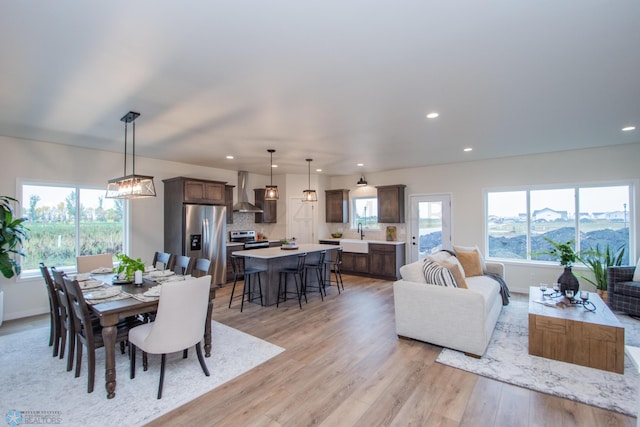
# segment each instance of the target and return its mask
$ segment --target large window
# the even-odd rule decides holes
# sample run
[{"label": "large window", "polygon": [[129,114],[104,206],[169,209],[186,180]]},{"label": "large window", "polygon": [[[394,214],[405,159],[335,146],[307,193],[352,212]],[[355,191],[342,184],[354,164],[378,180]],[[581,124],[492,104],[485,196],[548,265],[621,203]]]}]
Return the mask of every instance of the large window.
[{"label": "large window", "polygon": [[378,205],[376,197],[361,197],[359,198],[352,198],[352,210],[351,225],[354,229],[358,227],[358,224],[362,224],[363,227],[367,229],[379,229],[380,227],[378,221]]},{"label": "large window", "polygon": [[552,248],[545,238],[560,242],[573,241],[578,252],[597,248],[604,249],[607,245],[613,250],[624,247],[625,253],[624,265],[629,263],[630,234],[631,220],[630,203],[631,185],[616,185],[614,186],[585,186],[539,189],[530,189],[502,191],[490,191],[486,193],[487,212],[486,223],[488,250],[488,255],[493,258],[536,261],[555,261],[551,256],[540,253]]},{"label": "large window", "polygon": [[115,254],[123,252],[125,238],[124,201],[115,199],[105,199],[105,189],[85,188],[74,186],[22,184],[22,216],[26,216],[29,220],[26,224],[29,229],[29,240],[25,241],[23,249],[26,255],[22,260],[23,274],[36,273],[40,262],[44,262],[47,266],[76,267],[76,256],[109,253]]}]

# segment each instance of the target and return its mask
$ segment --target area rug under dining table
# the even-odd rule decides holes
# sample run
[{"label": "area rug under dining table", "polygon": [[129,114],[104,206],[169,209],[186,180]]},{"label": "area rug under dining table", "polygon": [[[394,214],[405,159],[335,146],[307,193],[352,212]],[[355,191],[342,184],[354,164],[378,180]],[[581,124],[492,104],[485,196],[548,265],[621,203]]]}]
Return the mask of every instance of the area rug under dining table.
[{"label": "area rug under dining table", "polygon": [[182,359],[182,352],[168,355],[162,399],[156,399],[160,363],[159,356],[149,355],[149,369],[145,373],[138,359],[135,379],[129,379],[129,358],[116,350],[117,387],[115,399],[107,399],[104,387],[104,352],[101,348],[96,351],[96,380],[94,392],[87,394],[87,363],[85,350],[80,378],[75,378],[73,372],[66,372],[66,359],[52,358],[52,348],[48,346],[49,328],[40,328],[0,337],[0,416],[10,425],[26,424],[29,417],[33,420],[48,420],[48,424],[75,426],[93,426],[116,425],[137,426],[148,422],[248,371],[282,352],[282,348],[217,322],[212,321],[212,339],[213,345],[211,357],[205,359],[211,376],[206,377],[200,367],[194,350],[189,353],[188,359]]},{"label": "area rug under dining table", "polygon": [[[504,307],[498,321],[486,352],[480,359],[467,356],[455,350],[443,349],[436,360],[440,363],[504,382],[628,415],[636,416],[638,405],[637,400],[640,387],[640,376],[629,357],[625,355],[625,366],[624,375],[535,356],[528,355],[528,303],[513,300],[509,305]],[[625,328],[625,341],[627,345],[640,346],[640,322],[627,316],[615,313]]]}]

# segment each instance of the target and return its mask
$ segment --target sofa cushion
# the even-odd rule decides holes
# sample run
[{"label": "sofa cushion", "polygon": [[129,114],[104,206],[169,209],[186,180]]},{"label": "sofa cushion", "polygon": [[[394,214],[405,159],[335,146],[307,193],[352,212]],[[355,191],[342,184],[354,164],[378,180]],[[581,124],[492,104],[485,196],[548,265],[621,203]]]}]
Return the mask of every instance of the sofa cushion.
[{"label": "sofa cushion", "polygon": [[483,275],[486,268],[478,247],[472,247],[454,246],[455,253],[465,273],[466,277],[481,276]]},{"label": "sofa cushion", "polygon": [[468,288],[468,286],[465,279],[465,275],[464,271],[461,266],[456,257],[450,257],[450,258],[439,263],[442,266],[448,269],[451,273],[456,283],[456,287],[461,288]]},{"label": "sofa cushion", "polygon": [[452,257],[451,253],[450,253],[446,251],[440,251],[433,254],[427,256],[426,259],[428,259],[435,262],[441,262],[448,259]]},{"label": "sofa cushion", "polygon": [[435,262],[428,259],[425,259],[423,266],[423,271],[426,283],[431,284],[447,287],[457,287],[456,282],[450,270]]},{"label": "sofa cushion", "polygon": [[425,277],[422,269],[423,265],[423,260],[418,261],[404,265],[400,269],[400,274],[403,280],[420,283],[426,283]]},{"label": "sofa cushion", "polygon": [[630,282],[617,282],[615,285],[615,294],[622,295],[635,298],[640,298],[640,281],[636,282],[634,280]]}]

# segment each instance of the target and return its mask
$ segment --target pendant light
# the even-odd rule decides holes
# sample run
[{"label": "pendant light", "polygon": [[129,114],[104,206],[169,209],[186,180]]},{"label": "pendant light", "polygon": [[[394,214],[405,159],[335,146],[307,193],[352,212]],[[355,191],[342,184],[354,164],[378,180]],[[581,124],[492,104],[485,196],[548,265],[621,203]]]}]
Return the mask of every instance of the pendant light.
[{"label": "pendant light", "polygon": [[[153,176],[135,175],[135,119],[140,116],[140,113],[130,111],[121,118],[125,125],[125,140],[124,163],[124,176],[112,179],[108,181],[106,193],[106,198],[123,199],[129,199],[155,197],[156,195]],[[127,176],[127,144],[128,124],[132,122],[132,173]]]},{"label": "pendant light", "polygon": [[271,201],[279,199],[279,194],[277,186],[273,185],[273,153],[277,150],[273,149],[266,150],[270,153],[271,159],[270,169],[271,173],[271,178],[270,185],[266,185],[265,196],[264,200],[271,200]]},{"label": "pendant light", "polygon": [[362,175],[360,179],[356,184],[356,185],[360,187],[365,186],[368,184],[363,175]]},{"label": "pendant light", "polygon": [[310,164],[312,160],[313,159],[305,159],[308,163],[308,189],[303,191],[303,201],[306,202],[316,202],[318,201],[317,194],[315,190],[310,189]]}]

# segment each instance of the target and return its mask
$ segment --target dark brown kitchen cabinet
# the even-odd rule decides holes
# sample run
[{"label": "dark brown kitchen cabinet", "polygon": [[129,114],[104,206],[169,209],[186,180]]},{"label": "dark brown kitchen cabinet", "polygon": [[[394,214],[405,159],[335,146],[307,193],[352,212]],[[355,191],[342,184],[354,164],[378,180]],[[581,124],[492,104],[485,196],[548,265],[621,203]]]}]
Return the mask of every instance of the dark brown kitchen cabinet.
[{"label": "dark brown kitchen cabinet", "polygon": [[325,203],[326,210],[326,223],[349,223],[349,190],[343,189],[338,189],[336,190],[325,190],[326,204]]},{"label": "dark brown kitchen cabinet", "polygon": [[229,185],[225,185],[225,193],[226,215],[226,224],[233,224],[233,190],[235,186]]},{"label": "dark brown kitchen cabinet", "polygon": [[378,223],[405,223],[405,199],[404,194],[406,185],[389,185],[387,186],[377,186],[378,212]]},{"label": "dark brown kitchen cabinet", "polygon": [[225,182],[212,181],[189,178],[181,177],[174,178],[163,180],[165,187],[165,194],[170,194],[172,198],[184,203],[193,203],[202,204],[221,205],[225,204]]},{"label": "dark brown kitchen cabinet", "polygon": [[277,200],[265,200],[265,195],[266,189],[262,188],[260,189],[254,189],[255,197],[255,205],[259,208],[263,210],[263,212],[255,214],[255,223],[277,223]]},{"label": "dark brown kitchen cabinet", "polygon": [[392,280],[396,280],[400,278],[399,269],[404,263],[405,257],[405,245],[379,244],[373,244],[369,243],[369,272],[370,276]]},{"label": "dark brown kitchen cabinet", "polygon": [[369,270],[369,255],[365,253],[343,252],[342,266],[341,270],[346,273],[364,274],[368,274]]}]

